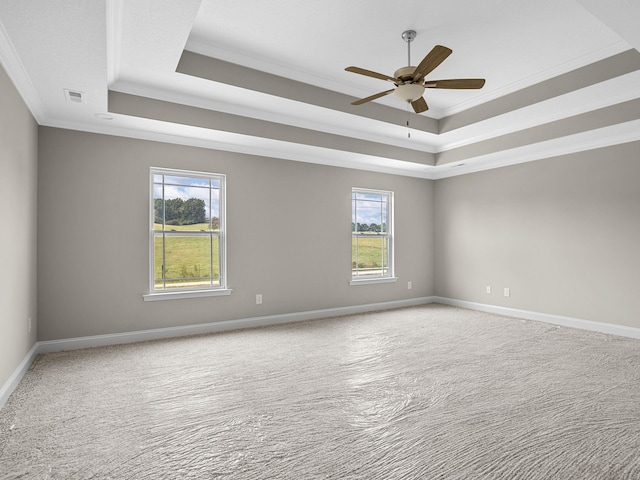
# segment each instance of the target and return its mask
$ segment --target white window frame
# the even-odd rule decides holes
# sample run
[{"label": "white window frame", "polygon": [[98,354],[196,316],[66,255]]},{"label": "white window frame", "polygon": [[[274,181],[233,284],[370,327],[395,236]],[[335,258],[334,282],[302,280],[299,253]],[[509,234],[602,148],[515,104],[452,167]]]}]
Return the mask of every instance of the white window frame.
[{"label": "white window frame", "polygon": [[[150,171],[149,220],[149,292],[143,295],[144,301],[166,300],[166,299],[229,295],[233,291],[227,287],[226,219],[226,175],[222,174],[163,168],[151,167]],[[218,237],[219,269],[219,286],[179,287],[168,289],[155,289],[154,266],[154,251],[155,245],[154,240],[158,231],[154,230],[155,211],[154,184],[154,175],[179,176],[193,178],[213,179],[220,181],[219,196],[219,231],[197,232],[182,231],[176,232],[176,235],[188,235]],[[163,231],[163,235],[172,235],[172,233]]]},{"label": "white window frame", "polygon": [[382,195],[387,197],[387,230],[385,234],[381,232],[375,236],[384,237],[387,239],[387,266],[386,273],[378,275],[373,274],[365,275],[353,275],[354,271],[352,265],[350,285],[361,285],[383,283],[396,282],[397,278],[394,274],[394,192],[385,190],[372,189],[353,187],[351,191],[351,223],[356,223],[356,231],[352,228],[351,236],[352,244],[351,258],[353,259],[353,239],[370,235],[357,232],[357,216],[354,220],[353,203],[355,193]]}]

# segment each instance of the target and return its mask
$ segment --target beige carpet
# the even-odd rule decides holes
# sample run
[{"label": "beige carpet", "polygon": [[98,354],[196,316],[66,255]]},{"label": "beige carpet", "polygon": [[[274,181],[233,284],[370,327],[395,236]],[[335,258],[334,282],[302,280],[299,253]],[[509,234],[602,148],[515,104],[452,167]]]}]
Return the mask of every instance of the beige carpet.
[{"label": "beige carpet", "polygon": [[0,479],[415,479],[640,479],[640,341],[437,305],[424,306],[289,325],[40,356],[0,413]]}]

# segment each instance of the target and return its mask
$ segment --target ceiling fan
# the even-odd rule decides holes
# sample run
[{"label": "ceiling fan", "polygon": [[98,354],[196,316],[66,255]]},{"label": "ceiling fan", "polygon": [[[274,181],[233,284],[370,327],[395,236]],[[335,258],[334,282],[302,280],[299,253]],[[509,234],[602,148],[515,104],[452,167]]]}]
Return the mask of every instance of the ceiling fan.
[{"label": "ceiling fan", "polygon": [[[392,93],[405,102],[410,103],[417,114],[428,110],[428,106],[423,96],[424,88],[463,89],[479,89],[483,87],[486,79],[469,79],[425,80],[426,76],[437,67],[452,53],[451,49],[437,44],[424,58],[417,67],[409,66],[398,69],[393,77],[354,66],[348,67],[344,70],[354,73],[388,81],[394,84],[395,88],[354,101],[351,105],[360,105]],[[410,56],[410,45],[417,35],[413,29],[402,32],[402,37],[408,45],[408,64],[411,65]]]}]

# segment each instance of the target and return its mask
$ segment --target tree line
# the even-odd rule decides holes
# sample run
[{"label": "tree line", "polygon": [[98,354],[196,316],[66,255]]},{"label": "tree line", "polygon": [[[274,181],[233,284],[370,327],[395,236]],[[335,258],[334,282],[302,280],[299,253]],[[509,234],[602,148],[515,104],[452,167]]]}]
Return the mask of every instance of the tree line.
[{"label": "tree line", "polygon": [[363,223],[356,223],[352,222],[352,232],[366,232],[379,233],[387,231],[387,223],[378,224],[374,223],[369,224]]},{"label": "tree line", "polygon": [[[164,223],[168,225],[189,225],[203,223],[207,223],[205,201],[201,199],[191,198],[184,200],[177,198],[164,200],[160,199],[155,199],[154,203],[155,217],[155,222],[163,224],[163,212],[164,214]],[[218,221],[215,217],[211,222]]]}]

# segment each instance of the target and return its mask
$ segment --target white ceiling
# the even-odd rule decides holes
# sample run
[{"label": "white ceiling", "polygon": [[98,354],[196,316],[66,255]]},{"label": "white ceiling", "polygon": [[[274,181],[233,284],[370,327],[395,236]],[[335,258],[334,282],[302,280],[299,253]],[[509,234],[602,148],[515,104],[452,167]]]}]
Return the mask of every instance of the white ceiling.
[{"label": "white ceiling", "polygon": [[[585,60],[595,61],[627,48],[617,35],[574,2],[547,0],[528,2],[504,0],[428,2],[423,0],[402,0],[390,8],[386,1],[360,1],[328,0],[318,3],[289,0],[243,2],[225,0],[203,2],[189,37],[188,48],[233,62],[357,96],[366,96],[388,88],[384,82],[360,77],[344,71],[345,66],[356,65],[390,75],[398,68],[407,65],[407,49],[400,33],[413,28],[418,34],[412,45],[412,64],[416,65],[437,43],[453,48],[454,54],[432,73],[435,78],[487,77],[487,87],[477,92],[437,90],[428,90],[429,116],[441,117],[480,103],[582,65]],[[405,109],[396,99],[388,98],[388,104]],[[261,20],[245,22],[246,17]]]},{"label": "white ceiling", "polygon": [[[600,61],[604,69],[612,57],[640,46],[636,25],[640,19],[640,3],[635,0],[610,0],[604,9],[596,0],[493,0],[405,1],[392,4],[381,0],[325,0],[321,2],[294,0],[135,0],[1,0],[0,5],[0,60],[39,124],[269,156],[429,178],[438,178],[585,149],[640,139],[640,111],[631,103],[638,115],[610,113],[611,121],[592,121],[596,110],[640,99],[640,70],[634,66],[619,73],[596,78],[596,69],[587,71],[594,77],[582,85],[576,70]],[[427,90],[425,97],[431,109],[419,118],[392,96],[377,101],[378,106],[350,107],[348,97],[364,97],[389,88],[389,83],[345,72],[344,67],[354,65],[390,75],[407,63],[407,49],[400,33],[413,28],[418,34],[410,49],[414,66],[438,43],[453,48],[453,54],[430,75],[430,79],[482,77],[488,81],[482,90]],[[109,102],[109,91],[155,100],[164,113],[158,117],[114,107],[116,101]],[[226,114],[265,122],[264,135],[238,125],[234,130],[209,126],[209,122]],[[184,50],[200,55],[193,57],[215,77],[176,70]],[[537,135],[544,126],[574,117],[588,126],[577,129],[561,124],[554,134]],[[202,123],[178,120],[171,106],[186,105],[194,117],[205,111]],[[267,85],[274,76],[291,79],[291,96]],[[225,63],[208,63],[207,57],[242,66],[236,77],[224,80]],[[85,104],[73,103],[65,99],[64,88],[84,92]],[[286,132],[317,131],[318,142]],[[555,94],[551,90],[561,81],[577,87]],[[111,121],[96,117],[107,112]],[[407,118],[412,130],[408,139]]]}]

